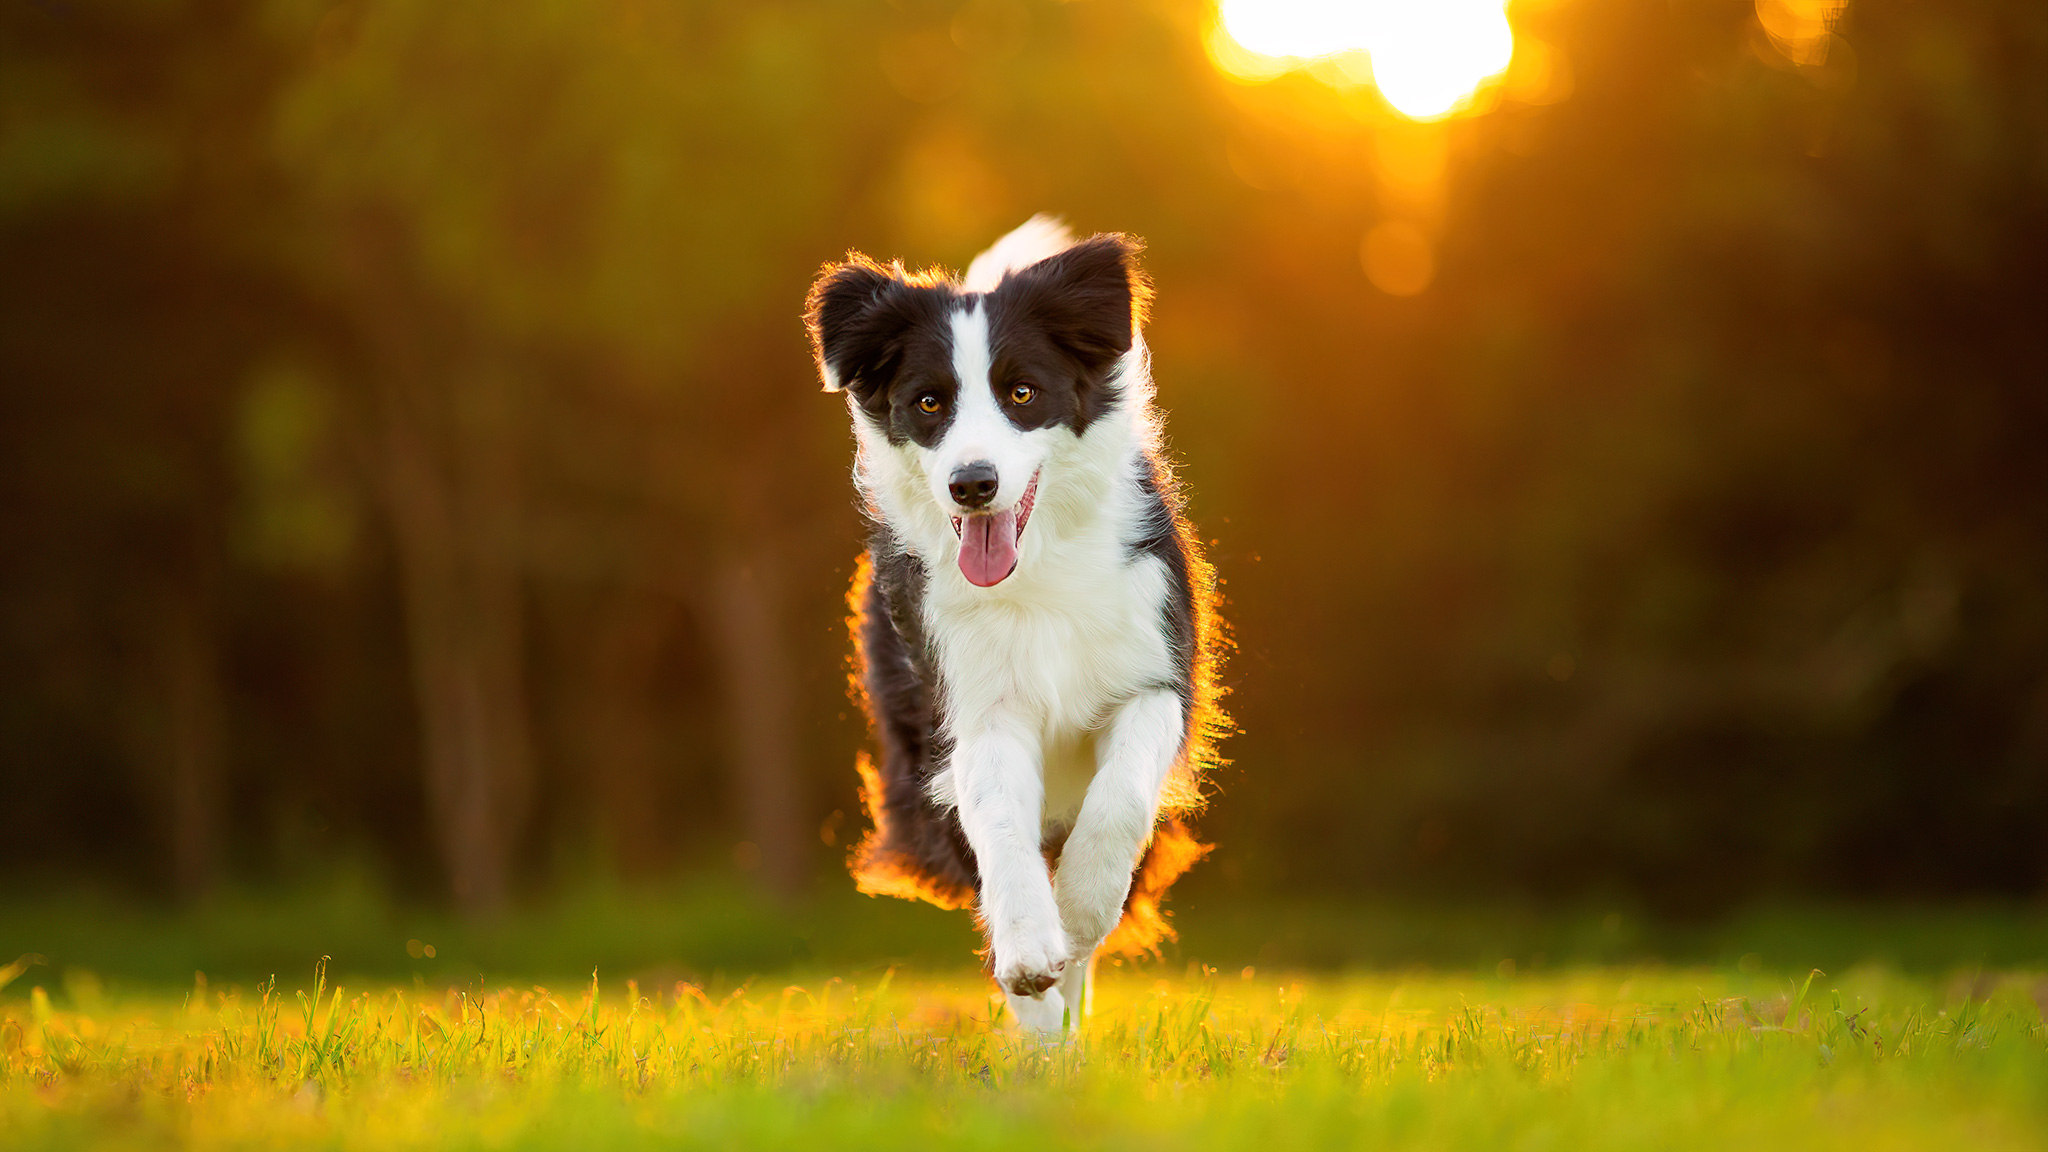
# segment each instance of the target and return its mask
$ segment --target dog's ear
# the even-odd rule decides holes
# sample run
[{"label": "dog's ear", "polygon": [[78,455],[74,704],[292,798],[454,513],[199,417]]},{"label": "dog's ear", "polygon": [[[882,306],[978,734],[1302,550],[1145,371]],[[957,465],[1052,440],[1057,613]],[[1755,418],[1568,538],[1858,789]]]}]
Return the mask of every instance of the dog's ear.
[{"label": "dog's ear", "polygon": [[915,318],[913,300],[919,289],[908,283],[901,267],[885,266],[855,251],[842,263],[826,265],[813,285],[806,300],[806,322],[825,392],[850,391],[863,402],[890,379],[901,356],[903,338]]},{"label": "dog's ear", "polygon": [[999,289],[1036,320],[1053,339],[1093,375],[1104,373],[1130,349],[1147,316],[1151,295],[1150,282],[1137,262],[1143,242],[1126,234],[1102,233],[1091,237],[1037,263],[1010,274]]}]

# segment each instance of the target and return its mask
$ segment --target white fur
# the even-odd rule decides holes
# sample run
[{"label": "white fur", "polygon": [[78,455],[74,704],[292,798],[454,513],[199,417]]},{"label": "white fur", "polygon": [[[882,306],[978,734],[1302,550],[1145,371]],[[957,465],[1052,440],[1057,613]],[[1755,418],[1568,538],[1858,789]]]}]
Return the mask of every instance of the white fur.
[{"label": "white fur", "polygon": [[1131,875],[1156,820],[1161,789],[1183,741],[1186,724],[1180,695],[1170,689],[1154,689],[1126,700],[1115,712],[1101,742],[1096,773],[1059,859],[1055,887],[1060,916],[1076,955],[1091,953],[1116,925],[1129,890]]},{"label": "white fur", "polygon": [[[1111,387],[1121,398],[1080,436],[1063,427],[1021,432],[1004,419],[991,390],[986,312],[965,306],[952,317],[955,363],[962,392],[953,422],[935,448],[890,444],[882,428],[849,401],[858,440],[857,483],[874,510],[930,571],[923,614],[945,692],[941,719],[954,748],[950,765],[932,783],[935,800],[955,807],[982,874],[982,914],[993,946],[995,973],[1017,1018],[1031,1032],[1054,1032],[1085,1010],[1092,954],[1115,926],[1186,728],[1172,656],[1163,623],[1170,576],[1160,560],[1127,551],[1149,526],[1138,482],[1157,437],[1147,351],[1140,335],[1115,369]],[[960,572],[947,480],[956,466],[980,459],[998,470],[997,510],[1016,504],[1035,473],[1040,485],[1012,575],[990,588],[975,587]],[[1018,266],[1019,253],[1050,254],[1067,243],[1064,230],[1041,216],[1007,237],[970,267],[968,288]],[[1039,848],[1049,830],[1071,828],[1055,880]],[[1049,976],[1058,982],[1036,997],[1015,991]]]},{"label": "white fur", "polygon": [[971,263],[960,286],[971,293],[992,291],[1006,273],[1034,264],[1071,246],[1074,240],[1065,225],[1055,217],[1039,213],[1000,239]]}]

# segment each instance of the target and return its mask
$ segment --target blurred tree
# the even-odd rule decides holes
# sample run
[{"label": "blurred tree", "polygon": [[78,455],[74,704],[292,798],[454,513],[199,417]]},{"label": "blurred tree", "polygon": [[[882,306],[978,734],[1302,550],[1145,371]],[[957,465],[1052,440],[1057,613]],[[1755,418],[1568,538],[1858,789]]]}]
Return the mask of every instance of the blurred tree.
[{"label": "blurred tree", "polygon": [[[309,274],[346,269],[336,288],[365,333],[384,448],[385,487],[408,594],[419,700],[444,851],[459,894],[488,905],[502,894],[528,796],[520,585],[536,575],[570,572],[629,590],[609,597],[599,635],[658,629],[678,594],[713,624],[729,697],[731,789],[770,886],[789,892],[807,872],[781,571],[808,551],[790,546],[789,510],[836,470],[794,444],[771,414],[794,402],[788,374],[802,371],[793,328],[756,322],[772,272],[803,266],[819,249],[796,238],[830,220],[836,157],[859,146],[858,105],[823,85],[837,18],[687,5],[658,10],[632,6],[575,12],[359,5],[317,14],[317,62],[288,96],[282,115],[284,155],[308,192]],[[570,384],[541,354],[549,348],[595,370],[585,384],[629,393],[584,415],[635,421],[635,427],[595,437],[637,459],[678,458],[628,479],[603,527],[625,532],[604,543],[587,538],[588,512],[569,511],[566,538],[521,542],[521,463]],[[619,689],[607,707],[576,719],[597,726],[584,747],[647,748],[649,724],[625,713],[648,696],[616,681],[650,666],[609,645],[601,673]],[[558,497],[578,500],[594,444],[560,443],[538,458],[569,473],[538,478]],[[771,336],[733,341],[735,318]]]},{"label": "blurred tree", "polygon": [[82,761],[107,780],[80,800],[120,787],[109,762],[126,761],[133,805],[75,807],[68,820],[36,803],[19,807],[14,830],[49,853],[60,836],[79,840],[57,858],[118,860],[194,895],[210,885],[223,855],[230,719],[222,651],[229,578],[223,558],[231,484],[226,449],[237,384],[266,337],[262,320],[291,315],[290,292],[243,244],[263,227],[265,99],[278,77],[278,62],[238,9],[120,6],[107,10],[11,10],[0,19],[8,125],[0,151],[0,265],[7,269],[0,312],[0,364],[4,362],[8,524],[9,649],[24,658],[10,676],[7,747],[23,776],[60,780]]},{"label": "blurred tree", "polygon": [[1200,523],[1213,535],[1243,653],[1232,674],[1242,735],[1207,828],[1225,847],[1202,883],[1563,892],[1618,886],[1693,908],[1764,890],[2035,892],[2048,870],[2033,824],[2048,797],[2048,484],[2037,460],[2048,407],[2040,382],[2048,14],[2018,0],[1849,8],[1826,35],[1773,31],[1748,4],[1515,3],[1519,63],[1470,114],[1430,126],[1404,122],[1340,63],[1248,83],[1206,54],[1210,5],[967,0],[736,5],[628,0],[579,6],[252,1],[15,7],[0,16],[0,397],[1,667],[0,847],[10,868],[82,869],[197,887],[218,863],[249,875],[370,844],[399,878],[440,869],[463,902],[486,908],[598,840],[627,872],[752,862],[771,891],[794,891],[820,862],[807,829],[853,802],[839,594],[857,543],[843,410],[816,395],[796,311],[810,276],[847,248],[954,264],[1034,210],[1145,235],[1160,293],[1150,346]]}]

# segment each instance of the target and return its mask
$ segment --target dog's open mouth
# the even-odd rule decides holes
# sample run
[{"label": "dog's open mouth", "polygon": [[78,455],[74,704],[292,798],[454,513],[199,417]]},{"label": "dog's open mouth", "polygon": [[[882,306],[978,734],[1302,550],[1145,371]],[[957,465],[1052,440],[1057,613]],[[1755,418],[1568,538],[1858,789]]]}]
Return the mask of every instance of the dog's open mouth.
[{"label": "dog's open mouth", "polygon": [[995,513],[977,513],[964,517],[952,517],[952,526],[961,543],[959,558],[960,569],[969,582],[981,587],[992,587],[1009,576],[1017,563],[1019,542],[1034,506],[1040,474],[1035,474],[1015,508]]}]

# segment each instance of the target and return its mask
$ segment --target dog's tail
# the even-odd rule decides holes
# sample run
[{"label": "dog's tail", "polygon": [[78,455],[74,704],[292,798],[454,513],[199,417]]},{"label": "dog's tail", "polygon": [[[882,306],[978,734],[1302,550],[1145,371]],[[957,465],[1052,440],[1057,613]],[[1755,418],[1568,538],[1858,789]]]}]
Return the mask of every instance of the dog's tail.
[{"label": "dog's tail", "polygon": [[972,292],[991,292],[1007,273],[1030,266],[1072,246],[1074,239],[1064,223],[1056,217],[1042,213],[1034,216],[1003,237],[972,261],[963,280],[962,289]]}]

